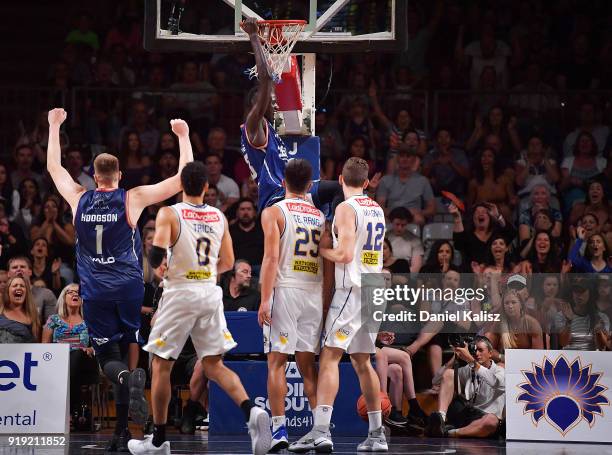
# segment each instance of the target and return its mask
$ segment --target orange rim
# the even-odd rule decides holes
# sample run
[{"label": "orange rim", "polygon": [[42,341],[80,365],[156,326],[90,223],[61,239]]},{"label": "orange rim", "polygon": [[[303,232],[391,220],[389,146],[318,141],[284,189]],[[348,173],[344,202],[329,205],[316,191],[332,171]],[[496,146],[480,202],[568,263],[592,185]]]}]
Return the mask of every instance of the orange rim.
[{"label": "orange rim", "polygon": [[[286,39],[284,35],[284,26],[305,26],[307,22],[304,20],[266,20],[257,22],[260,27],[259,35],[262,39],[266,39],[273,45],[280,43],[285,43]],[[268,29],[267,38],[265,33]]]}]

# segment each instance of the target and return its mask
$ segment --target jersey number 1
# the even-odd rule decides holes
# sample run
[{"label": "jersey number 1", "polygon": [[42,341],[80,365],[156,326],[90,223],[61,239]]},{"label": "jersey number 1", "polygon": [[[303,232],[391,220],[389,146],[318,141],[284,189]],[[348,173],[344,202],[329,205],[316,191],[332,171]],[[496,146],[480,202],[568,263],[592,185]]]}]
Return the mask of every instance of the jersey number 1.
[{"label": "jersey number 1", "polygon": [[102,243],[103,229],[103,225],[97,225],[95,226],[96,234],[96,254],[98,255],[102,255]]}]

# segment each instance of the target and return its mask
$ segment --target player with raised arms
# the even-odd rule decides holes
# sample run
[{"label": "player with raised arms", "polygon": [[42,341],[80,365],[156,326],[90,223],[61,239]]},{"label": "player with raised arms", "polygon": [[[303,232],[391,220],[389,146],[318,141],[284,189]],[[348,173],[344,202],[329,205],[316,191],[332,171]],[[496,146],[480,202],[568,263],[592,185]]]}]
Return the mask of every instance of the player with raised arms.
[{"label": "player with raised arms", "polygon": [[[74,181],[66,169],[61,166],[60,127],[68,115],[63,109],[53,109],[48,113],[49,129],[49,142],[47,154],[47,169],[58,191],[71,207],[76,234],[76,257],[85,320],[100,366],[114,387],[117,421],[114,434],[107,451],[127,451],[127,442],[131,437],[128,428],[128,414],[135,423],[143,424],[148,416],[148,404],[144,396],[146,377],[144,370],[137,368],[130,370],[128,363],[129,345],[139,342],[140,314],[144,292],[143,272],[141,263],[142,245],[136,223],[145,207],[164,201],[180,191],[180,171],[193,157],[187,124],[182,120],[171,120],[172,131],[178,136],[180,150],[179,173],[157,184],[137,187],[127,191],[118,187],[121,177],[118,158],[107,153],[99,154],[94,161],[94,178],[97,188],[89,191]],[[134,368],[138,360],[131,358],[129,362]]]},{"label": "player with raised arms", "polygon": [[263,210],[261,220],[264,233],[264,254],[261,271],[261,303],[258,315],[259,323],[263,326],[264,347],[268,360],[268,394],[272,418],[272,446],[271,451],[275,452],[288,447],[288,437],[285,425],[285,398],[288,390],[285,372],[288,355],[294,355],[304,382],[304,390],[313,410],[316,403],[316,375],[315,356],[319,351],[320,337],[323,313],[322,298],[322,279],[323,261],[319,254],[319,243],[325,228],[325,215],[305,197],[311,185],[312,168],[309,162],[303,159],[292,159],[287,163],[283,185],[286,191],[284,199]]},{"label": "player with raised arms", "polygon": [[339,388],[339,376],[338,365],[345,351],[349,354],[367,405],[369,425],[368,438],[357,447],[358,451],[388,451],[382,419],[379,380],[370,362],[370,355],[375,353],[375,340],[377,333],[371,333],[362,318],[361,297],[361,278],[363,273],[382,273],[382,248],[385,231],[385,219],[383,210],[376,202],[362,193],[368,185],[368,163],[361,158],[351,157],[344,164],[340,178],[345,200],[337,206],[332,226],[333,248],[320,247],[319,252],[323,258],[335,263],[335,292],[326,318],[319,364],[316,404],[313,429],[306,435],[291,445],[288,450],[295,452],[305,452],[312,450],[319,452],[332,452],[333,446],[330,431],[330,425],[334,402]]},{"label": "player with raised arms", "polygon": [[249,398],[238,376],[223,364],[222,355],[236,346],[225,320],[221,288],[216,285],[218,275],[232,269],[234,262],[234,252],[226,218],[220,210],[203,202],[208,186],[205,168],[201,162],[193,162],[186,165],[180,174],[183,193],[182,202],[169,207],[162,207],[157,215],[155,235],[149,259],[152,267],[157,268],[162,262],[168,250],[168,267],[164,281],[164,291],[159,307],[156,320],[152,328],[145,350],[153,354],[152,369],[152,401],[154,424],[153,436],[140,440],[131,440],[128,444],[131,454],[170,454],[170,442],[166,440],[165,432],[171,392],[170,376],[174,362],[178,357],[186,341],[190,336],[207,378],[217,383],[244,412],[252,442],[253,453],[259,455],[267,453],[271,444],[270,420],[266,411],[256,406]]},{"label": "player with raised arms", "polygon": [[[257,71],[258,85],[248,93],[246,101],[247,113],[245,121],[241,128],[241,151],[249,167],[253,180],[257,182],[259,191],[258,208],[259,212],[276,202],[283,199],[285,192],[282,182],[284,178],[285,168],[289,159],[286,146],[275,130],[271,122],[274,117],[272,94],[274,83],[258,33],[258,25],[256,19],[250,17],[240,24],[242,28],[248,35],[255,57]],[[315,206],[324,210],[329,205],[331,212],[342,200],[342,193],[341,188],[337,181],[314,181],[308,192],[308,196]],[[372,187],[376,187],[380,178],[380,174],[376,174],[372,179]]]}]

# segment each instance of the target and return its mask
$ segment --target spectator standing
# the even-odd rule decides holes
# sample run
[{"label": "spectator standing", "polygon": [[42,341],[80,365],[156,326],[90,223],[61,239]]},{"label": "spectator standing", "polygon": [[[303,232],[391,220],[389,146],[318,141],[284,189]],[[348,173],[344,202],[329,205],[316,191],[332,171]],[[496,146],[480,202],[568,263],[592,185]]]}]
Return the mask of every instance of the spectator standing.
[{"label": "spectator standing", "polygon": [[45,282],[45,287],[53,291],[55,295],[59,295],[65,284],[60,272],[61,258],[52,258],[49,253],[49,243],[45,237],[38,237],[32,243],[32,247],[30,253],[33,259],[32,270],[32,280],[41,279]]},{"label": "spectator standing", "polygon": [[383,209],[387,216],[392,209],[399,207],[404,207],[410,210],[414,218],[414,223],[424,225],[427,219],[435,214],[435,201],[432,188],[427,178],[417,172],[419,158],[414,151],[403,149],[398,152],[397,169],[396,173],[385,175],[380,181],[375,199]]}]

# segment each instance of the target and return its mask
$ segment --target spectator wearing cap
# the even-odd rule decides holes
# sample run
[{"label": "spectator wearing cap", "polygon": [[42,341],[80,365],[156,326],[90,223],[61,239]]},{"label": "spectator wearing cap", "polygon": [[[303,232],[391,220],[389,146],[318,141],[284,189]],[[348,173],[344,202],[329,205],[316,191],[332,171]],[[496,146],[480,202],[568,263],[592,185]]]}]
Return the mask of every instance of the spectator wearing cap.
[{"label": "spectator wearing cap", "polygon": [[87,190],[95,190],[96,185],[93,179],[83,171],[84,161],[82,152],[80,148],[71,148],[65,153],[66,161],[66,168],[73,180],[81,185]]},{"label": "spectator wearing cap", "polygon": [[391,224],[391,230],[387,235],[393,254],[395,258],[407,260],[410,264],[410,272],[417,273],[421,268],[423,261],[424,249],[421,241],[418,237],[408,230],[408,225],[413,221],[413,217],[411,213],[408,209],[401,207],[397,207],[390,212],[389,217]]},{"label": "spectator wearing cap", "polygon": [[385,175],[380,181],[376,195],[376,200],[383,209],[387,216],[395,207],[405,207],[412,213],[414,223],[424,226],[426,219],[435,215],[435,200],[429,180],[417,171],[419,159],[415,152],[405,149],[401,149],[398,156],[396,173]]},{"label": "spectator wearing cap", "polygon": [[261,298],[260,293],[251,287],[252,270],[250,265],[247,260],[239,259],[235,263],[229,279],[223,290],[224,311],[258,311]]},{"label": "spectator wearing cap", "polygon": [[467,179],[470,177],[469,162],[463,150],[456,148],[452,146],[453,140],[450,128],[440,127],[436,133],[436,146],[423,158],[423,175],[429,178],[435,194],[439,195],[441,191],[447,191],[455,194],[461,197],[465,195]]}]

